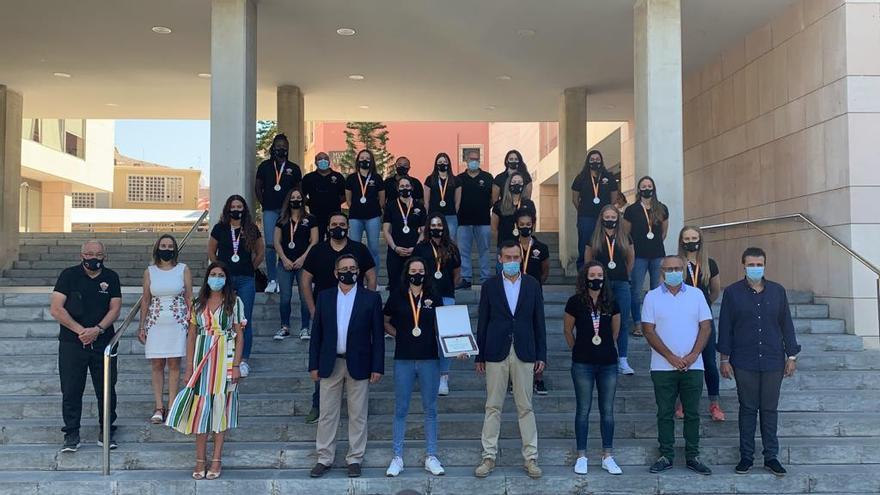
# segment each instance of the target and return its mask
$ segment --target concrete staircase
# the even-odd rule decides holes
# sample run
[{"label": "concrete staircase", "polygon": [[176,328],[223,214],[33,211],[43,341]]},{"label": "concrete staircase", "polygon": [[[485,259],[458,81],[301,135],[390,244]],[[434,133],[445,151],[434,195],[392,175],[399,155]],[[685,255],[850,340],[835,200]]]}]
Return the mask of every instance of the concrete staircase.
[{"label": "concrete staircase", "polygon": [[[752,493],[880,493],[880,365],[879,352],[863,349],[861,338],[846,333],[843,321],[828,318],[828,307],[813,303],[811,294],[795,292],[788,294],[803,350],[797,376],[784,382],[780,410],[781,461],[789,467],[789,476],[779,480],[759,468],[744,476],[732,473],[738,457],[737,402],[732,382],[722,382],[722,405],[729,416],[725,423],[711,423],[702,404],[702,459],[714,468],[714,476],[702,477],[681,467],[684,457],[680,444],[676,469],[658,476],[647,473],[647,466],[656,459],[655,405],[648,371],[649,351],[644,339],[631,339],[630,360],[638,374],[620,378],[616,402],[615,456],[625,474],[614,478],[599,468],[598,416],[594,406],[590,428],[590,474],[582,478],[574,474],[574,396],[569,373],[570,357],[561,334],[563,307],[572,290],[564,287],[547,287],[546,296],[549,354],[546,378],[551,395],[534,399],[540,439],[540,462],[546,473],[540,481],[529,480],[520,468],[519,440],[512,397],[505,406],[499,467],[487,480],[476,480],[471,471],[479,460],[485,384],[469,363],[455,362],[451,374],[452,395],[440,399],[440,458],[448,470],[444,477],[432,477],[421,469],[423,428],[419,395],[414,393],[407,431],[406,471],[397,479],[383,477],[389,459],[393,407],[392,340],[387,340],[386,378],[371,389],[368,449],[362,478],[350,481],[339,468],[320,481],[307,477],[313,463],[315,426],[302,422],[310,406],[312,384],[306,375],[307,343],[294,338],[278,343],[270,339],[278,327],[277,296],[259,295],[254,317],[256,333],[251,375],[241,384],[241,427],[228,433],[222,479],[195,483],[189,478],[194,454],[192,439],[146,421],[152,410],[149,366],[131,328],[119,348],[119,449],[111,453],[113,475],[100,477],[100,449],[95,445],[97,409],[90,383],[86,386],[82,435],[85,444],[77,454],[59,454],[61,438],[60,396],[57,372],[57,327],[48,314],[47,290],[5,289],[0,299],[0,390],[0,493],[243,493],[395,493],[408,487],[422,493],[627,493],[650,494],[670,493],[715,494]],[[459,303],[469,304],[474,315],[478,290],[458,292]],[[139,294],[126,292],[123,307],[129,309]],[[344,421],[339,438],[347,437]]]}]

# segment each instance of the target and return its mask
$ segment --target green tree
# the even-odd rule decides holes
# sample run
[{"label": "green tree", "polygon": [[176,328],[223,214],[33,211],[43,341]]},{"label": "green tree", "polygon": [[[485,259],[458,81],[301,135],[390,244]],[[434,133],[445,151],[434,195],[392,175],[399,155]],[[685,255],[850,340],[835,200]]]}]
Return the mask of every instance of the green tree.
[{"label": "green tree", "polygon": [[378,173],[384,177],[386,166],[392,163],[394,156],[386,148],[389,137],[389,132],[384,124],[380,122],[347,122],[345,132],[346,148],[340,163],[343,173],[349,174],[354,171],[357,151],[367,149],[373,152],[376,162]]},{"label": "green tree", "polygon": [[256,143],[255,148],[256,160],[255,162],[257,166],[264,160],[269,157],[269,150],[273,140],[278,131],[276,122],[268,120],[257,121],[256,132]]}]

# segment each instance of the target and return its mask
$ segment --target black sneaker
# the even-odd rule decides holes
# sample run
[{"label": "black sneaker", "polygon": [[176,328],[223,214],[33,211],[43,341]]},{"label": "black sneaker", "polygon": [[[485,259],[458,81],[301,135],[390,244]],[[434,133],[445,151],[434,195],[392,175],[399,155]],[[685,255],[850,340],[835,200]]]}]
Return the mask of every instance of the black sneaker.
[{"label": "black sneaker", "polygon": [[468,281],[463,279],[455,288],[456,290],[469,289],[472,287],[472,283]]},{"label": "black sneaker", "polygon": [[649,473],[657,473],[671,469],[673,466],[672,462],[664,456],[661,456],[649,469]]},{"label": "black sneaker", "polygon": [[[115,441],[114,434],[111,429],[109,444],[109,449],[112,450],[116,449],[118,446],[117,442]],[[102,432],[99,432],[97,443],[98,447],[103,447],[103,436]]]},{"label": "black sneaker", "polygon": [[735,468],[735,472],[738,474],[747,474],[753,466],[753,462],[741,459]]},{"label": "black sneaker", "polygon": [[548,393],[547,389],[543,380],[539,380],[534,383],[534,392],[538,395],[539,395],[543,396],[548,394]]},{"label": "black sneaker", "polygon": [[777,459],[773,459],[764,461],[764,468],[773,474],[778,477],[783,477],[787,472],[786,470]]},{"label": "black sneaker", "polygon": [[63,446],[60,452],[72,453],[77,451],[81,443],[79,433],[69,433],[65,434]]},{"label": "black sneaker", "polygon": [[711,469],[700,461],[699,458],[695,457],[686,461],[687,468],[699,474],[704,475],[711,475],[712,473]]}]

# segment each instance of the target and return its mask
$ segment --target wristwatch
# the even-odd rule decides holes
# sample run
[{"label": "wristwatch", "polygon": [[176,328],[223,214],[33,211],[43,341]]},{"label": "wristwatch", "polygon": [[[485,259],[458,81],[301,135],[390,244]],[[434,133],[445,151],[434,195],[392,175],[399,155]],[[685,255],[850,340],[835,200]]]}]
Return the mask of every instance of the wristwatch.
[{"label": "wristwatch", "polygon": [[794,361],[796,362],[798,358],[797,355],[792,355],[787,357],[787,359],[790,361]]},{"label": "wristwatch", "polygon": [[96,324],[95,327],[99,329],[99,335],[102,335],[105,331],[105,329],[104,328],[99,325],[101,324]]}]

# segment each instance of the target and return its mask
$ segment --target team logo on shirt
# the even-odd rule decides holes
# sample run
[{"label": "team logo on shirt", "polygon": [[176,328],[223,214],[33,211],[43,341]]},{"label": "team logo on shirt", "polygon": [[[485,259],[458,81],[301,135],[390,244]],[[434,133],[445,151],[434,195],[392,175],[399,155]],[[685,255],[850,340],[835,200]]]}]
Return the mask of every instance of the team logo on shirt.
[{"label": "team logo on shirt", "polygon": [[106,294],[109,286],[110,285],[106,282],[101,282],[99,285],[99,293]]},{"label": "team logo on shirt", "polygon": [[433,303],[431,299],[425,299],[423,302],[423,307],[426,309],[432,309],[432,305]]},{"label": "team logo on shirt", "polygon": [[370,179],[367,184],[369,185],[367,186],[374,186],[375,184],[375,183],[374,179]]},{"label": "team logo on shirt", "polygon": [[419,214],[421,210],[418,208],[414,208],[413,211],[415,214]]},{"label": "team logo on shirt", "polygon": [[288,168],[285,170],[285,174],[288,175],[292,175],[293,171],[293,169],[292,168]]},{"label": "team logo on shirt", "polygon": [[484,181],[485,180],[481,179],[479,181],[479,186],[482,187],[484,186]]},{"label": "team logo on shirt", "polygon": [[307,219],[303,219],[301,223],[305,227],[309,225],[309,220]]},{"label": "team logo on shirt", "polygon": [[603,177],[601,181],[603,184],[607,184],[609,181],[610,180],[606,177]]},{"label": "team logo on shirt", "polygon": [[331,176],[330,179],[331,183],[336,184],[337,181],[337,177],[335,176]]},{"label": "team logo on shirt", "polygon": [[540,251],[539,249],[535,249],[532,251],[532,255],[534,258],[538,258],[540,255]]}]

